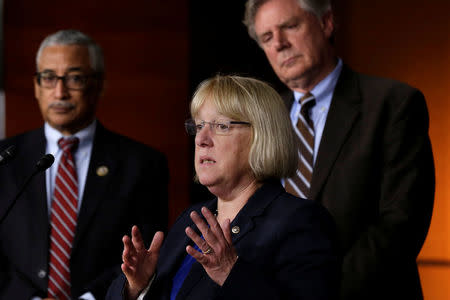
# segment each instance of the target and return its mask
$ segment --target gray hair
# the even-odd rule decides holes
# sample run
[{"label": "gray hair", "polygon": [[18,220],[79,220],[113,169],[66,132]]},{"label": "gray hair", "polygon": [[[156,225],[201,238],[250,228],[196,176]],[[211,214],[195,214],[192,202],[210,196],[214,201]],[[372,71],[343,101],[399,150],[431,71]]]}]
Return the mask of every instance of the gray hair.
[{"label": "gray hair", "polygon": [[[249,34],[251,38],[258,42],[254,26],[255,17],[257,12],[261,6],[265,3],[269,1],[275,1],[273,0],[247,0],[246,5],[245,14],[243,22],[246,26]],[[331,0],[297,0],[300,7],[304,10],[309,12],[313,14],[320,19],[324,14],[332,9]]]},{"label": "gray hair", "polygon": [[256,179],[261,182],[266,180],[286,178],[294,175],[298,166],[298,159],[296,139],[286,107],[278,93],[267,84],[259,80],[247,77],[218,75],[201,83],[194,95],[190,106],[192,118],[196,118],[202,105],[206,101],[211,101],[217,109],[218,113],[236,120],[250,122],[252,130],[252,142],[249,153],[249,165]]},{"label": "gray hair", "polygon": [[41,43],[36,56],[36,68],[38,68],[38,63],[42,53],[45,48],[49,46],[60,45],[79,45],[87,47],[89,54],[91,65],[95,73],[104,74],[104,58],[102,50],[100,46],[91,38],[85,34],[79,31],[75,30],[61,30],[46,37]]}]

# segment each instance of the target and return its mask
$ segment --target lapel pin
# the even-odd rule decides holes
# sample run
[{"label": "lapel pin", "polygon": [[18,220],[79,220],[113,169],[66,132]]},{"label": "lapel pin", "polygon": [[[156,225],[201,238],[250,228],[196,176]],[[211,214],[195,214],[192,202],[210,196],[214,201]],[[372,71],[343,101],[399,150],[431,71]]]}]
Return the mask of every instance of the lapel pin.
[{"label": "lapel pin", "polygon": [[237,234],[241,231],[240,230],[239,226],[233,226],[231,230],[233,234]]},{"label": "lapel pin", "polygon": [[98,176],[102,177],[107,175],[109,171],[108,167],[106,166],[101,166],[97,168],[96,173]]}]

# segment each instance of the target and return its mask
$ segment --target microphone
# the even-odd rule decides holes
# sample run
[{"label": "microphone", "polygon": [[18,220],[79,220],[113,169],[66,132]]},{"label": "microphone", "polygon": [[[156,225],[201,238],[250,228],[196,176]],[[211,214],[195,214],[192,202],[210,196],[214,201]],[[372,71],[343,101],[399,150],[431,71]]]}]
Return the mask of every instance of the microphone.
[{"label": "microphone", "polygon": [[0,219],[0,225],[1,225],[8,215],[20,196],[21,196],[25,189],[26,188],[33,177],[40,172],[42,172],[49,168],[53,163],[54,161],[54,156],[51,154],[46,154],[40,158],[36,164],[34,169],[30,176],[28,176],[28,177],[22,185],[17,194],[14,198],[10,203],[2,217]]},{"label": "microphone", "polygon": [[15,156],[16,152],[16,147],[13,145],[10,146],[0,152],[0,165],[3,165],[7,163]]},{"label": "microphone", "polygon": [[36,164],[36,173],[39,172],[44,171],[50,167],[53,164],[54,160],[54,156],[51,154],[47,154],[45,155],[39,159],[39,160]]}]

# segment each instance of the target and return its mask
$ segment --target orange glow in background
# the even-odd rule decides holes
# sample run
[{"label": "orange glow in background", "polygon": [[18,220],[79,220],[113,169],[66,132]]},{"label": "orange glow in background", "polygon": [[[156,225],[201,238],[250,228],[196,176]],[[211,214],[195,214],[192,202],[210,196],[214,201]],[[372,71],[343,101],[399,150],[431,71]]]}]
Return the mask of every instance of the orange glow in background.
[{"label": "orange glow in background", "polygon": [[[155,147],[167,155],[170,169],[170,217],[171,223],[189,203],[189,182],[193,179],[189,159],[190,144],[182,125],[188,114],[189,92],[189,69],[196,69],[190,64],[189,0],[172,2],[139,0],[128,2],[101,0],[72,2],[58,1],[43,2],[26,0],[4,1],[4,57],[5,61],[6,127],[8,136],[41,126],[42,122],[33,94],[32,76],[35,69],[34,58],[39,43],[46,35],[62,28],[77,28],[89,34],[103,46],[106,60],[106,93],[100,104],[99,117],[107,127]],[[338,15],[338,35],[337,44],[340,56],[356,71],[401,80],[420,89],[426,97],[430,118],[430,131],[436,167],[436,189],[435,204],[431,227],[427,239],[418,259],[425,300],[439,300],[450,299],[450,209],[450,182],[449,143],[450,109],[450,0],[444,0],[388,0],[369,1],[353,0],[336,0]],[[228,20],[235,23],[241,20]],[[213,10],[211,14],[221,13]]]},{"label": "orange glow in background", "polygon": [[450,1],[444,0],[423,1],[413,0],[390,1],[386,0],[372,1],[344,0],[339,7],[341,18],[339,22],[339,48],[344,61],[358,71],[400,80],[420,89],[426,97],[430,118],[430,136],[432,143],[436,172],[436,189],[434,210],[430,229],[424,246],[418,258],[419,268],[425,300],[439,300],[450,299],[450,209],[449,205],[450,193],[449,135],[450,123],[450,22],[449,14]]}]

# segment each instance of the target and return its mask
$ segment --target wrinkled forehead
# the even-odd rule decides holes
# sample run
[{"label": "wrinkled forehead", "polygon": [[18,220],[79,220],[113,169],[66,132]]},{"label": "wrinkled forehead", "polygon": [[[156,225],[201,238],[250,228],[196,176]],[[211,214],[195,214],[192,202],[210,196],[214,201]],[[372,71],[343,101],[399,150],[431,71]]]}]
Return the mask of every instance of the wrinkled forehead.
[{"label": "wrinkled forehead", "polygon": [[265,2],[259,6],[254,16],[254,29],[256,34],[259,35],[276,28],[284,26],[292,20],[304,17],[308,12],[302,8],[298,2],[294,0],[282,0],[280,1],[273,0]]}]

